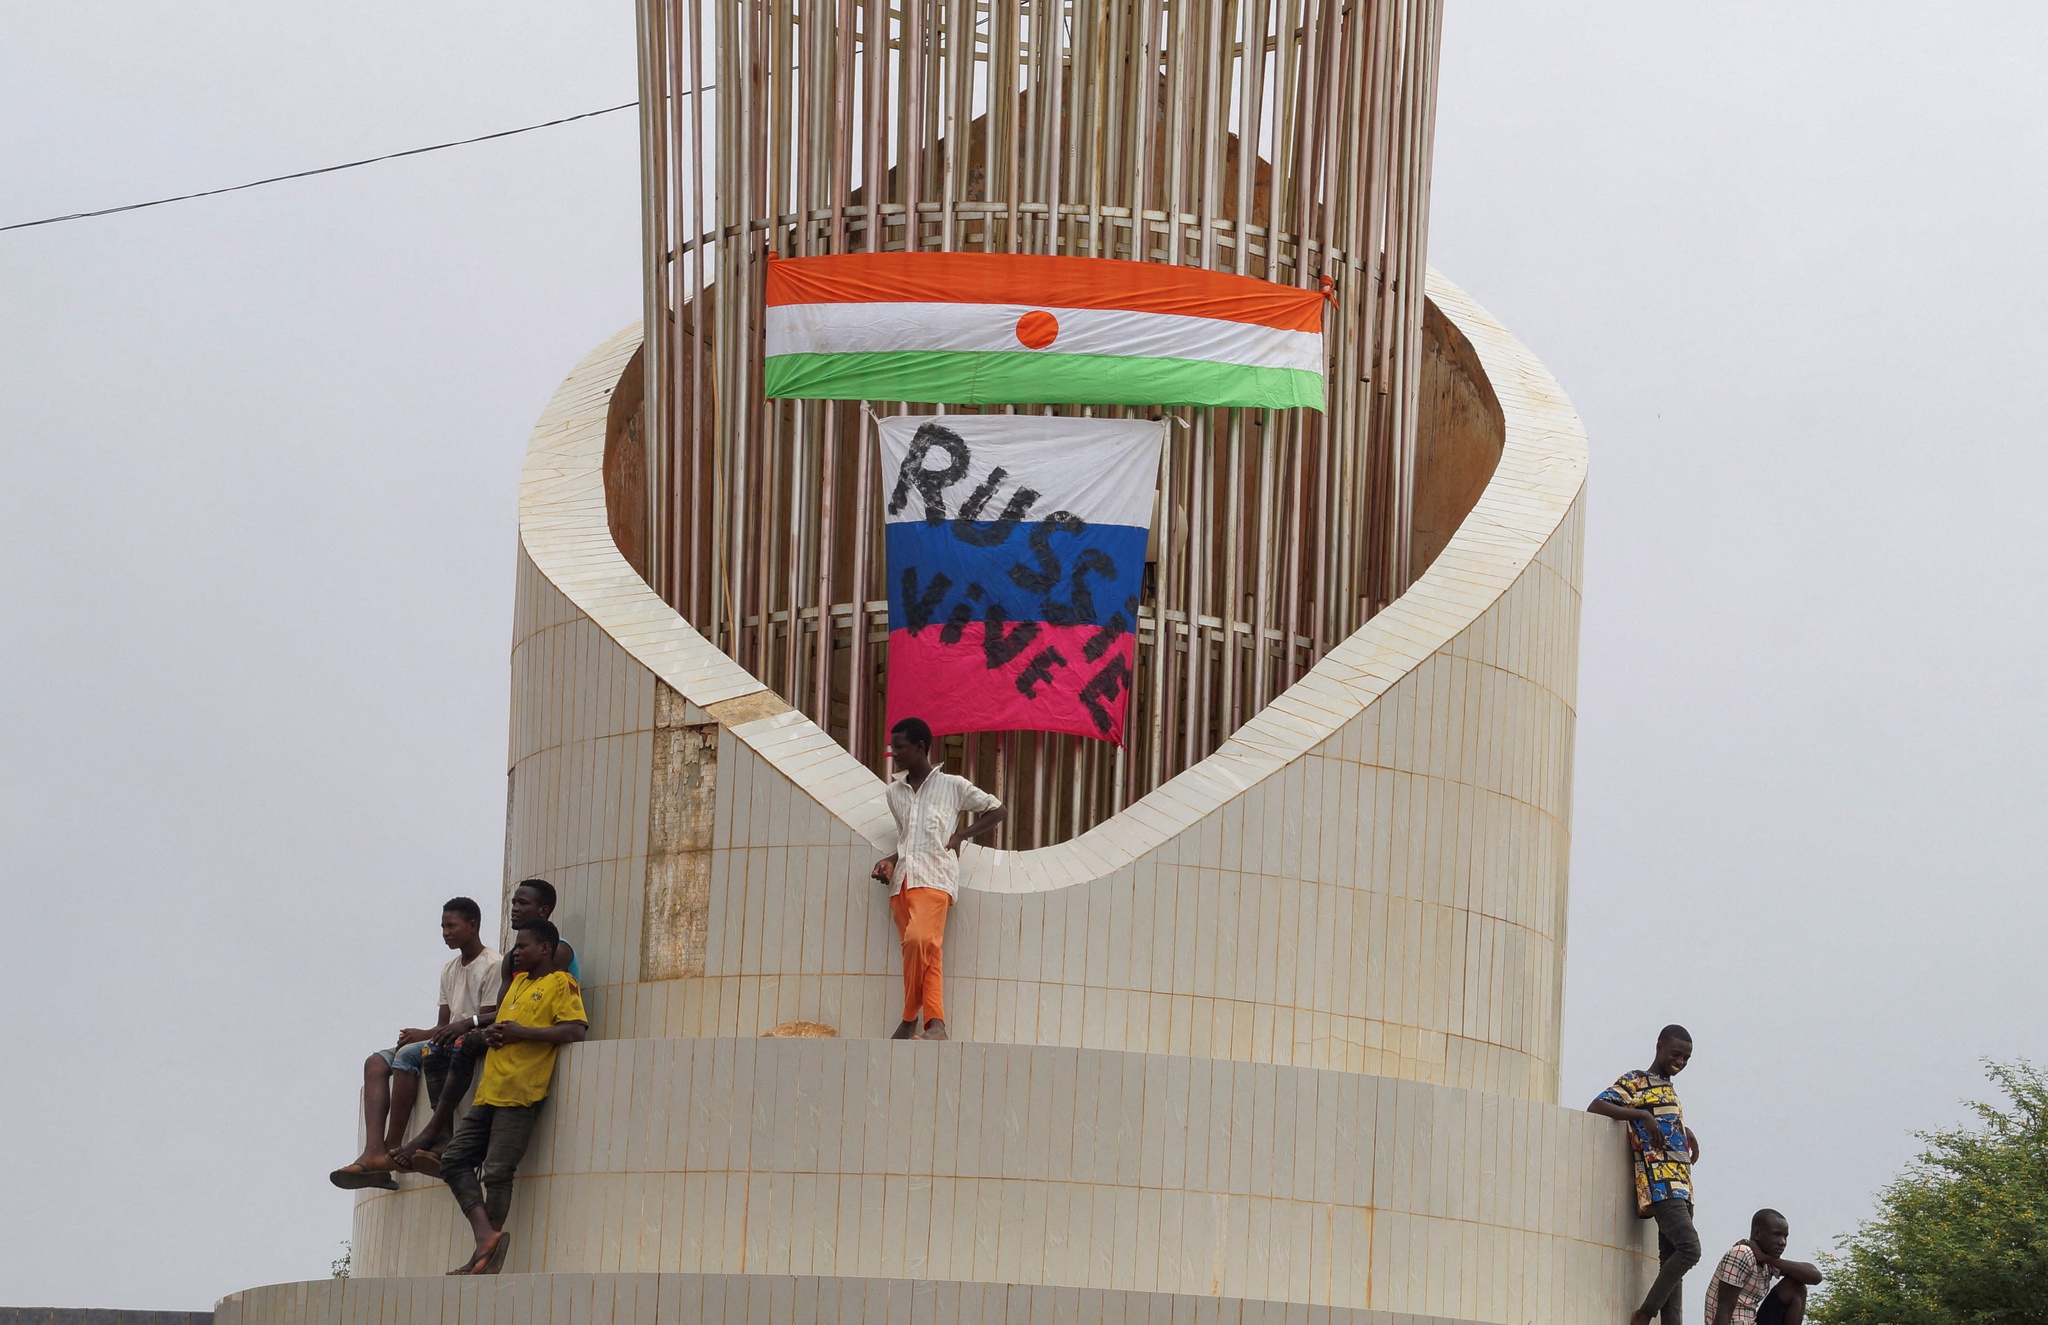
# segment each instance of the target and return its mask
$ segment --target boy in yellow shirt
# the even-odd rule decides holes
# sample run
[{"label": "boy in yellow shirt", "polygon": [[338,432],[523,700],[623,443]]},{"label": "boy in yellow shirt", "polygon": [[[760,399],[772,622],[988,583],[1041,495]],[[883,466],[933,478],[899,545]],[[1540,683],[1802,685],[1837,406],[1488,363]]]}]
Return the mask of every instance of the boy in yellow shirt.
[{"label": "boy in yellow shirt", "polygon": [[518,974],[498,1002],[495,1019],[482,1033],[489,1048],[479,1072],[473,1101],[440,1158],[441,1174],[470,1223],[475,1239],[475,1253],[451,1274],[497,1274],[505,1257],[508,1239],[503,1227],[509,1212],[516,1169],[529,1144],[541,1105],[546,1099],[559,1046],[581,1042],[587,1034],[588,1019],[577,982],[567,971],[553,969],[560,936],[551,921],[535,918],[517,923],[510,957]]}]

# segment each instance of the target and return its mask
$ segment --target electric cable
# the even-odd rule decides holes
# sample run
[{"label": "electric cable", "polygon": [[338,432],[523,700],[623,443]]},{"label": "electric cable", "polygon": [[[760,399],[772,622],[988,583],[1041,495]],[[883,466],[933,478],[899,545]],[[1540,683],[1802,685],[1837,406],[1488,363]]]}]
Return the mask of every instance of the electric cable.
[{"label": "electric cable", "polygon": [[276,183],[305,178],[416,155],[513,136],[637,107],[638,99],[619,105],[474,137],[393,152],[353,161],[261,179],[241,184],[97,210],[79,212],[0,226],[1,232],[104,216],[224,194]]}]

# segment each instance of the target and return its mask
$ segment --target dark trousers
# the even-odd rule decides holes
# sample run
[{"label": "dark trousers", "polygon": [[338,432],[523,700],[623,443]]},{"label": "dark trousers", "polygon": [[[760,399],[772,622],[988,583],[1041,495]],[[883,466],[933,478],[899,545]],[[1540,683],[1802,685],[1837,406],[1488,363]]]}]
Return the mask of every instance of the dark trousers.
[{"label": "dark trousers", "polygon": [[459,1119],[452,1139],[441,1154],[441,1175],[466,1216],[480,1204],[493,1224],[501,1226],[510,1209],[515,1172],[530,1142],[541,1104],[525,1106],[472,1105]]},{"label": "dark trousers", "polygon": [[452,1088],[458,1101],[469,1086],[477,1064],[488,1050],[480,1033],[471,1033],[458,1039],[452,1047],[432,1046],[422,1062],[422,1075],[430,1108],[437,1107],[444,1091]]},{"label": "dark trousers", "polygon": [[1787,1279],[1780,1281],[1759,1306],[1756,1316],[1757,1325],[1787,1325],[1787,1321],[1803,1321],[1807,1294],[1806,1286]]},{"label": "dark trousers", "polygon": [[1642,1304],[1642,1311],[1653,1314],[1661,1312],[1661,1325],[1683,1325],[1683,1296],[1680,1290],[1682,1278],[1701,1259],[1701,1243],[1694,1226],[1692,1204],[1688,1199],[1675,1198],[1651,1203],[1650,1210],[1658,1225],[1660,1270]]}]

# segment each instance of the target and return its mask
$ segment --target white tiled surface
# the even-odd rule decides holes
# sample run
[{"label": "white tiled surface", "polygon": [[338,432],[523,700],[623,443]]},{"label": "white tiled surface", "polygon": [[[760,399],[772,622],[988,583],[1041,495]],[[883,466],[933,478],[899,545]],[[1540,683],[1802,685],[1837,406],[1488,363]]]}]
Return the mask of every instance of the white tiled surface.
[{"label": "white tiled surface", "polygon": [[[511,1310],[523,1322],[558,1285],[613,1271],[999,1282],[1201,1297],[1214,1309],[1239,1298],[1424,1312],[1471,1320],[1567,1322],[1618,1314],[1641,1285],[1642,1248],[1612,1127],[1555,1106],[1585,453],[1575,416],[1541,366],[1460,292],[1433,277],[1430,295],[1469,337],[1502,404],[1507,443],[1489,489],[1422,581],[1202,764],[1077,841],[1021,855],[973,851],[947,943],[951,1046],[889,1044],[899,983],[893,930],[867,868],[891,837],[878,781],[799,713],[758,717],[763,688],[655,599],[609,543],[600,470],[607,397],[637,338],[624,332],[579,365],[537,425],[522,490],[507,880],[541,873],[563,890],[558,919],[580,948],[597,1039],[570,1052],[515,1203],[513,1268],[549,1271]],[[690,723],[720,720],[718,780],[704,976],[648,982],[638,978],[656,684],[682,695]],[[409,1179],[408,1190],[359,1202],[355,1261],[362,1274],[437,1274],[459,1256],[453,1202]],[[801,1018],[837,1026],[839,1041],[755,1041],[771,1025]]]},{"label": "white tiled surface", "polygon": [[[628,1270],[931,1278],[1282,1300],[1506,1321],[1619,1319],[1644,1228],[1633,1216],[1623,1142],[1612,1124],[1579,1111],[1382,1077],[1160,1055],[953,1042],[941,1045],[872,1040],[699,1039],[590,1042],[566,1052],[550,1123],[521,1171],[508,1271],[584,1273]],[[432,1275],[462,1259],[452,1200],[439,1184],[409,1179],[406,1191],[372,1196],[359,1208],[354,1255],[381,1274]]]},{"label": "white tiled surface", "polygon": [[218,1325],[1082,1325],[1436,1325],[1463,1325],[1449,1318],[1215,1298],[1018,1285],[777,1275],[639,1274],[509,1275],[479,1279],[349,1279],[278,1285],[236,1293],[218,1303]]},{"label": "white tiled surface", "polygon": [[[1440,279],[1431,294],[1472,341],[1502,402],[1508,440],[1492,486],[1426,577],[1207,761],[1078,841],[1026,854],[969,851],[968,886],[949,933],[949,1013],[968,1039],[1167,1052],[1383,1073],[1544,1100],[1555,1095],[1577,628],[1584,440],[1554,383],[1500,327]],[[628,331],[580,365],[537,427],[523,494],[511,878],[538,871],[567,886],[563,920],[581,945],[600,1035],[750,1035],[791,1018],[823,1021],[850,1035],[883,1034],[893,1024],[894,935],[866,871],[890,836],[876,779],[798,712],[742,724],[723,733],[705,977],[638,982],[647,734],[652,724],[651,672],[705,706],[761,687],[654,598],[608,542],[599,469],[607,391],[636,342]],[[544,811],[526,792],[546,785]]]}]

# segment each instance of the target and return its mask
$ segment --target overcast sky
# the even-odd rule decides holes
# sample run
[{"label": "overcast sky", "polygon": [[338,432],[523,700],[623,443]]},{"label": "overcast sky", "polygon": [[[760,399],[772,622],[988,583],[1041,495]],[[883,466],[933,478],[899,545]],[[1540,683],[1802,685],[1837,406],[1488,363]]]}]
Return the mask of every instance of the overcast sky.
[{"label": "overcast sky", "polygon": [[[1679,1019],[1698,1040],[1682,1092],[1707,1154],[1698,1174],[1704,1236],[1718,1252],[1762,1203],[1786,1210],[1801,1254],[1853,1226],[1926,1128],[1960,1119],[1985,1057],[2044,1057],[2038,812],[2044,791],[2042,363],[2048,193],[2048,8],[2037,4],[1560,5],[1449,0],[1431,258],[1529,343],[1575,398],[1592,442],[1563,1101],[1580,1106]],[[533,417],[576,358],[639,314],[636,123],[624,113],[512,139],[166,208],[0,236],[0,873],[15,970],[1,1103],[0,1304],[201,1308],[235,1287],[322,1275],[349,1231],[349,1201],[324,1176],[351,1154],[360,1056],[427,1009],[442,898],[469,892],[493,913],[501,863],[516,474]],[[31,4],[0,2],[0,223],[200,189],[587,111],[635,96],[630,3]]]}]

